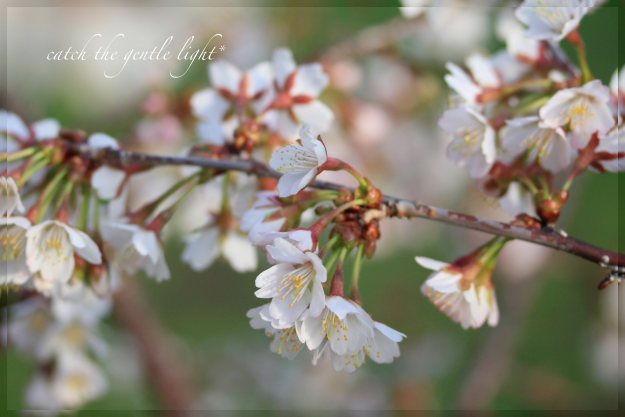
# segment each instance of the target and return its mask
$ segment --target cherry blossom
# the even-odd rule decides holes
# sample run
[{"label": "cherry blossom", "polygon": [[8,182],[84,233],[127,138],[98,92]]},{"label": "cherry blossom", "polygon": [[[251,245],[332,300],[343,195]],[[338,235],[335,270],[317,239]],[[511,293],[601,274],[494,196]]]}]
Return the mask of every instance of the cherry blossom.
[{"label": "cherry blossom", "polygon": [[500,317],[494,290],[490,280],[491,271],[476,263],[463,270],[448,264],[424,257],[415,257],[417,263],[426,268],[434,271],[422,286],[422,291],[437,307],[454,321],[460,323],[464,329],[481,327],[486,321],[491,326],[496,326]]},{"label": "cherry blossom", "polygon": [[236,113],[245,110],[249,104],[256,106],[266,90],[271,86],[272,77],[271,66],[265,62],[258,64],[246,72],[243,72],[225,60],[219,60],[209,66],[209,72],[213,87],[198,92],[192,97],[191,102],[193,112],[200,120],[197,126],[198,135],[204,141],[218,145],[223,145],[227,142],[232,141],[235,129],[239,126],[240,122],[236,117]]},{"label": "cherry blossom", "polygon": [[258,298],[272,298],[268,309],[270,316],[276,320],[281,327],[293,325],[306,311],[308,315],[315,317],[320,315],[324,307],[325,298],[322,284],[327,280],[327,272],[320,258],[313,252],[300,250],[294,244],[283,238],[276,238],[272,244],[266,247],[268,254],[278,263],[257,276],[256,283],[258,289],[255,294]]},{"label": "cherry blossom", "polygon": [[300,131],[301,138],[298,144],[287,145],[273,153],[270,162],[270,166],[283,174],[278,183],[278,190],[280,198],[295,195],[310,183],[318,173],[320,168],[327,160],[327,155],[325,145],[318,138],[312,127],[305,125]]},{"label": "cherry blossom", "polygon": [[553,172],[558,172],[563,170],[571,164],[573,156],[573,151],[563,129],[560,127],[553,128],[546,125],[535,116],[512,119],[505,122],[506,126],[502,132],[502,144],[505,150],[510,156],[515,157],[526,152],[528,163],[536,162],[545,168]]},{"label": "cherry blossom", "polygon": [[272,66],[275,79],[274,88],[262,100],[263,105],[259,104],[259,108],[265,107],[266,111],[263,120],[270,128],[289,140],[296,138],[301,124],[310,124],[317,132],[324,132],[328,129],[333,119],[333,113],[326,105],[317,99],[320,94],[328,85],[328,78],[320,64],[316,63],[297,66],[290,50],[286,49],[280,49],[274,52]]},{"label": "cherry blossom", "polygon": [[296,322],[297,333],[301,341],[306,344],[309,350],[316,350],[315,358],[319,358],[325,349],[330,349],[335,354],[343,356],[355,354],[361,351],[364,346],[374,335],[374,323],[370,316],[356,303],[339,296],[326,296],[325,309],[318,315],[307,313],[301,321]]},{"label": "cherry blossom", "polygon": [[7,215],[9,216],[16,210],[23,213],[25,209],[20,196],[18,187],[14,179],[11,177],[0,176],[0,191],[2,195],[2,199],[0,202],[0,215],[4,216]]},{"label": "cherry blossom", "polygon": [[3,271],[5,272],[2,277],[1,285],[6,285],[10,284],[19,285],[26,283],[31,276],[31,274],[26,264],[26,232],[30,228],[31,224],[28,219],[21,217],[3,217],[0,226],[0,264]]},{"label": "cherry blossom", "polygon": [[454,162],[469,169],[470,175],[477,178],[486,174],[495,160],[497,152],[496,145],[496,133],[484,116],[472,108],[465,106],[445,111],[438,125],[447,132],[452,134],[452,140],[447,149],[447,155]]},{"label": "cherry blossom", "polygon": [[525,0],[523,4],[517,8],[516,13],[517,18],[527,26],[526,36],[533,38],[558,42],[563,39],[578,27],[580,22],[584,15],[591,11],[595,2],[592,0]]},{"label": "cherry blossom", "polygon": [[136,273],[140,269],[144,270],[149,276],[153,277],[158,281],[162,281],[170,278],[170,272],[165,259],[162,247],[156,234],[154,231],[145,229],[137,225],[118,222],[108,222],[103,225],[101,230],[103,238],[113,249],[113,260],[112,264],[115,270],[117,268],[130,274]]},{"label": "cherry blossom", "polygon": [[571,88],[558,91],[540,110],[540,116],[545,125],[554,128],[568,126],[570,130],[570,139],[573,146],[577,149],[584,148],[594,133],[604,136],[614,124],[610,102],[610,90],[598,80],[593,80],[580,87]]},{"label": "cherry blossom", "polygon": [[270,346],[271,351],[289,359],[293,359],[300,352],[303,345],[298,338],[295,327],[293,326],[285,328],[275,328],[272,323],[272,320],[266,320],[269,315],[269,303],[252,309],[247,312],[247,317],[250,318],[250,324],[252,328],[264,330],[266,335],[272,339]]},{"label": "cherry blossom", "polygon": [[75,254],[92,264],[101,264],[101,252],[95,242],[84,232],[57,220],[47,220],[28,229],[26,233],[26,263],[32,274],[37,274],[35,284],[41,291],[49,291],[56,284],[65,284],[71,277],[74,270],[75,261],[74,256]]}]

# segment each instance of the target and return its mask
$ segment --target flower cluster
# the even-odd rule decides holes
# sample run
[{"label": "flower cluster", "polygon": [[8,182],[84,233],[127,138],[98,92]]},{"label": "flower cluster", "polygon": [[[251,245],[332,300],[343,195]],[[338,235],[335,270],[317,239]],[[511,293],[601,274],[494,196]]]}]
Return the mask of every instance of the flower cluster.
[{"label": "flower cluster", "polygon": [[[438,125],[453,137],[447,148],[448,159],[466,168],[472,177],[478,179],[485,192],[498,197],[501,207],[517,217],[516,222],[529,228],[555,224],[568,197],[570,188],[575,178],[589,167],[599,171],[623,171],[625,161],[622,109],[618,105],[624,94],[618,86],[618,71],[614,76],[610,88],[593,77],[588,66],[584,44],[578,30],[581,19],[597,5],[597,1],[541,1],[527,0],[516,9],[517,21],[508,19],[499,31],[507,47],[491,56],[474,53],[467,58],[465,69],[453,63],[446,64],[449,72],[445,80],[454,93],[451,102],[455,105],[443,114]],[[483,247],[449,265],[417,256],[417,263],[436,271],[423,286],[422,291],[435,305],[465,328],[480,327],[483,323],[498,324],[498,309],[491,277],[497,255],[507,240],[495,239]],[[558,44],[566,38],[579,51],[579,69],[570,61]],[[561,183],[556,175],[568,172]]]},{"label": "flower cluster", "polygon": [[[252,327],[263,330],[272,339],[271,350],[292,360],[305,345],[312,353],[314,365],[323,356],[327,356],[336,370],[353,371],[365,363],[367,356],[377,363],[388,363],[399,355],[398,343],[406,336],[375,320],[361,307],[358,289],[359,268],[366,247],[371,255],[380,233],[371,232],[378,227],[376,221],[367,221],[363,213],[379,206],[379,192],[351,167],[342,161],[328,157],[324,143],[313,127],[306,125],[300,131],[300,139],[297,144],[288,145],[274,152],[270,161],[271,167],[283,173],[277,185],[278,194],[260,194],[258,201],[244,216],[252,240],[263,247],[271,267],[256,277],[256,297],[270,299],[269,303],[248,311]],[[344,170],[355,176],[361,185],[355,192],[313,191],[304,190],[322,170]],[[346,258],[352,250],[356,252],[355,271],[351,285],[351,298],[345,297],[343,269]],[[300,217],[304,210],[316,206],[321,201],[330,205],[318,207],[324,214],[308,227],[294,227],[300,223],[292,217]],[[325,245],[320,244],[320,236],[326,228],[331,229]],[[289,222],[291,227],[281,232]]]}]

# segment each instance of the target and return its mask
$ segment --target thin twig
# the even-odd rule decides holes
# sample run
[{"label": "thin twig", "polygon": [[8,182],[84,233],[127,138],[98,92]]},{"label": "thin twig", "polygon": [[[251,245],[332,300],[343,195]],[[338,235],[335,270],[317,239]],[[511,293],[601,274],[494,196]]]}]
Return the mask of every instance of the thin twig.
[{"label": "thin twig", "polygon": [[[569,253],[611,269],[622,274],[625,267],[625,255],[623,254],[603,249],[549,228],[544,228],[540,230],[531,229],[440,208],[427,204],[385,195],[383,199],[383,205],[386,217],[411,218],[424,218],[479,231],[526,241]],[[257,176],[279,178],[282,174],[269,168],[266,164],[253,160],[218,160],[194,157],[166,156],[134,152],[115,149],[106,149],[92,154],[87,149],[79,148],[80,152],[87,154],[92,158],[105,160],[123,165],[135,164],[148,165],[189,165],[226,171],[231,170],[243,172]],[[310,185],[315,188],[337,190],[351,188],[334,183],[323,181],[315,181]]]}]

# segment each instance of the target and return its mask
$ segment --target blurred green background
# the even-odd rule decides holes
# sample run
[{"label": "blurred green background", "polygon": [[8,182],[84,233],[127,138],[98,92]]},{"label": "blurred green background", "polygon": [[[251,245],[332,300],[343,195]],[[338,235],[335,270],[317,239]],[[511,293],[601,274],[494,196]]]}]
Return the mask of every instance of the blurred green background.
[{"label": "blurred green background", "polygon": [[[250,328],[244,312],[261,303],[253,296],[255,274],[236,274],[221,260],[205,273],[196,273],[179,261],[182,245],[178,238],[170,239],[168,256],[173,279],[160,284],[143,277],[137,279],[203,391],[205,409],[293,410],[302,409],[458,409],[472,403],[480,408],[503,410],[603,410],[617,407],[617,384],[601,369],[618,369],[616,350],[602,355],[601,341],[619,333],[615,307],[616,285],[601,293],[595,289],[604,272],[596,266],[566,254],[545,249],[542,262],[525,274],[525,264],[533,264],[535,252],[508,249],[508,267],[499,266],[495,278],[501,314],[499,327],[465,331],[438,311],[418,290],[429,273],[413,262],[417,254],[450,261],[488,237],[436,224],[423,231],[423,220],[404,224],[415,244],[404,244],[366,263],[360,285],[365,308],[376,318],[408,335],[401,345],[402,356],[391,365],[368,364],[352,375],[336,375],[325,362],[313,370],[305,354],[289,362],[270,353],[265,335]],[[278,28],[278,43],[267,47],[289,46],[300,62],[362,29],[400,16],[397,7],[350,8],[351,2],[334,2],[332,7],[297,8],[293,7],[247,9],[251,18],[234,22],[243,26],[258,18],[267,26]],[[76,89],[69,78],[39,86],[37,98],[13,90],[9,77],[7,105],[32,121],[47,116],[59,119],[63,125],[79,127],[88,131],[105,131],[123,140],[139,118],[139,106],[149,92],[120,96],[115,106],[98,109],[99,96],[86,97],[79,85]],[[624,250],[619,242],[625,227],[619,220],[623,198],[623,175],[585,173],[574,189],[559,226],[571,235],[610,249]],[[87,417],[122,413],[95,410],[158,410],[160,405],[149,385],[132,369],[138,358],[113,317],[102,326],[105,337],[111,344],[111,358],[102,364],[111,377],[110,393],[75,415]],[[586,40],[593,72],[606,83],[616,68],[625,64],[623,37],[618,21],[623,19],[623,3],[614,0],[584,20],[581,32]],[[408,109],[401,117],[414,117],[434,126],[445,102],[444,65],[436,62],[413,62],[412,69],[427,79],[435,81],[439,92],[435,103]],[[7,391],[9,408],[18,408],[33,365],[12,350],[5,354],[8,362]],[[186,95],[208,85],[204,63],[196,63],[184,78],[166,81],[168,95]],[[467,182],[461,193],[431,203],[468,211],[475,210],[470,202],[481,199],[474,183]],[[490,27],[487,45],[492,52],[502,47]],[[216,31],[220,23],[208,20],[205,32]],[[325,96],[332,107],[333,90]],[[420,196],[407,189],[402,196]],[[413,155],[416,165],[425,156]],[[385,53],[400,54],[404,47]],[[417,185],[428,178],[413,178]],[[325,385],[314,392],[310,385]],[[320,399],[312,405],[307,397]],[[385,146],[393,146],[391,137]]]}]

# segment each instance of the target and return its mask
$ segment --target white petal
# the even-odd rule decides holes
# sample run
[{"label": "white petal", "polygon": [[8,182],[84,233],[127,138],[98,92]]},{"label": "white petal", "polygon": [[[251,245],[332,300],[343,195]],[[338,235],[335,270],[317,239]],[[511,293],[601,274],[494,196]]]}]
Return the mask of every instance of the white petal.
[{"label": "white petal", "polygon": [[88,139],[88,146],[91,151],[95,151],[107,148],[118,149],[119,147],[117,140],[110,136],[106,134],[102,133],[95,133],[90,135]]},{"label": "white petal", "polygon": [[60,123],[56,120],[49,118],[33,123],[31,127],[34,133],[35,138],[40,141],[42,140],[51,139],[57,138],[59,134],[61,128]]},{"label": "white petal", "polygon": [[224,240],[222,249],[223,255],[228,261],[234,270],[240,273],[255,270],[258,264],[256,248],[252,244],[249,239],[233,231],[231,231]]},{"label": "white petal", "polygon": [[227,61],[220,59],[209,66],[210,77],[213,87],[225,89],[234,94],[236,94],[239,90],[240,83],[242,76],[242,72],[236,67]]},{"label": "white petal", "polygon": [[285,48],[282,48],[275,51],[272,59],[274,74],[277,82],[280,87],[284,87],[285,82],[288,76],[296,70],[296,65],[292,54],[290,50]]},{"label": "white petal", "polygon": [[435,271],[436,271],[440,270],[449,265],[448,263],[441,262],[430,258],[417,256],[415,259],[417,263],[425,268]]},{"label": "white petal", "polygon": [[113,199],[116,195],[125,177],[125,172],[119,169],[113,168],[107,165],[101,165],[93,174],[91,180],[91,184],[100,198],[107,200]]},{"label": "white petal", "polygon": [[327,87],[329,81],[327,76],[324,72],[321,64],[315,63],[300,66],[297,72],[294,86],[290,92],[292,96],[301,95],[305,95],[311,97],[318,97],[323,90]]}]

